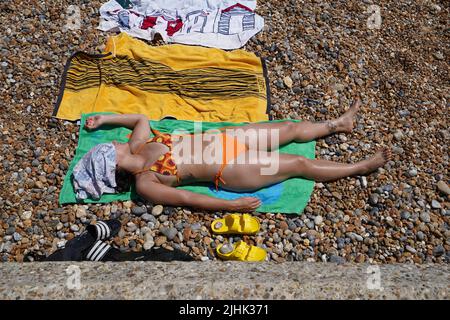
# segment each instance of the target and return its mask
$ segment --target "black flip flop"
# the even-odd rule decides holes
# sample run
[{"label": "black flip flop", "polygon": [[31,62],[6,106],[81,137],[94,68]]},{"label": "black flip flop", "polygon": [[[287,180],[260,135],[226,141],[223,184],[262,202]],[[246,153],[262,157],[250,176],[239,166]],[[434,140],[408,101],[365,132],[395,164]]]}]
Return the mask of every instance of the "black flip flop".
[{"label": "black flip flop", "polygon": [[67,242],[64,248],[56,251],[47,257],[44,261],[83,261],[83,252],[87,249],[92,246],[95,241],[95,239],[87,230],[80,235],[68,241]]},{"label": "black flip flop", "polygon": [[90,261],[161,261],[193,261],[194,259],[189,255],[180,250],[174,249],[175,250],[170,250],[163,248],[152,248],[152,249],[139,252],[122,252],[106,243],[99,240],[92,247],[86,255],[85,260]]},{"label": "black flip flop", "polygon": [[89,225],[83,233],[67,242],[64,248],[56,251],[46,258],[44,261],[82,261],[86,259],[87,252],[89,252],[95,244],[97,240],[106,240],[117,235],[121,227],[120,221],[112,219],[114,220],[101,221],[97,221],[97,223]]},{"label": "black flip flop", "polygon": [[96,224],[92,224],[86,227],[86,229],[95,239],[96,240],[107,240],[117,235],[120,230],[121,226],[121,224],[119,220],[111,219],[113,220],[101,221],[97,221],[97,223]]},{"label": "black flip flop", "polygon": [[194,259],[193,257],[181,250],[177,249],[170,250],[165,248],[151,248],[153,249],[143,251],[140,257],[134,260],[137,261],[162,261],[166,262],[175,261],[193,261]]}]

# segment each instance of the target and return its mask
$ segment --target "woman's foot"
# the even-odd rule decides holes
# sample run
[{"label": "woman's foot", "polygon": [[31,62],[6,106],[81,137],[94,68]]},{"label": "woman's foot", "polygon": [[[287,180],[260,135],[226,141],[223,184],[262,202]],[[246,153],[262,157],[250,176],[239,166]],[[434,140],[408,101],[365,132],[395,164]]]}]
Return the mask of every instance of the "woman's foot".
[{"label": "woman's foot", "polygon": [[391,160],[392,156],[392,154],[390,148],[385,147],[377,152],[374,156],[369,159],[361,161],[361,168],[362,166],[361,174],[364,175],[370,173],[383,166],[389,161]]},{"label": "woman's foot", "polygon": [[353,130],[354,126],[354,119],[361,105],[361,100],[358,96],[353,102],[350,108],[340,117],[336,120],[336,131],[338,132],[342,132],[349,133]]}]

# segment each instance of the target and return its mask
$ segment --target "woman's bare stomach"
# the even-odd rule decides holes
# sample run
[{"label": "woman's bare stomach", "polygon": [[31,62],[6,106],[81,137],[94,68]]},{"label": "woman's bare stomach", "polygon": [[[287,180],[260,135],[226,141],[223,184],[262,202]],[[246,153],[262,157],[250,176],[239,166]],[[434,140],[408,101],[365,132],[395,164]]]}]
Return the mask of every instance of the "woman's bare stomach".
[{"label": "woman's bare stomach", "polygon": [[[217,160],[214,154],[221,151],[221,148],[213,142],[209,141],[203,141],[199,144],[193,143],[187,147],[181,145],[182,141],[174,141],[172,148],[172,156],[177,168],[178,178],[174,175],[164,175],[150,170],[136,177],[139,179],[149,179],[154,180],[169,186],[174,186],[188,184],[198,182],[212,182],[217,172],[221,166],[221,162]],[[158,143],[149,143],[142,154],[146,159],[145,167],[150,167],[159,156],[169,151],[167,147]]]},{"label": "woman's bare stomach", "polygon": [[[154,172],[148,172],[162,184],[173,186],[188,184],[199,182],[214,182],[217,174],[220,170],[227,171],[245,166],[261,166],[260,162],[267,162],[267,155],[271,152],[259,151],[255,152],[255,150],[242,152],[236,158],[225,160],[223,157],[223,145],[221,139],[207,138],[203,135],[182,137],[182,139],[173,141],[172,152],[173,159],[177,167],[179,180],[174,176],[167,176]],[[150,143],[148,149],[149,155],[161,154],[161,146],[157,143]],[[226,166],[222,165],[226,162]]]}]

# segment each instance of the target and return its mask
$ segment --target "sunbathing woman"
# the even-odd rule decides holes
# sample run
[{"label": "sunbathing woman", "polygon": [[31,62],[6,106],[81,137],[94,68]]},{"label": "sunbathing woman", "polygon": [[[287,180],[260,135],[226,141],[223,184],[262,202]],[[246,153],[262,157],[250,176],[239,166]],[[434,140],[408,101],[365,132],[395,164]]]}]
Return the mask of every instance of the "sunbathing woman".
[{"label": "sunbathing woman", "polygon": [[[243,197],[233,200],[221,199],[174,188],[177,186],[197,182],[210,182],[221,188],[236,192],[251,191],[294,177],[302,177],[321,182],[326,182],[350,176],[367,174],[384,165],[392,157],[389,149],[383,148],[370,158],[353,164],[347,164],[317,159],[310,159],[300,156],[273,152],[278,146],[293,142],[307,142],[336,132],[347,133],[352,131],[355,116],[362,102],[358,98],[344,115],[338,118],[324,122],[292,121],[250,124],[237,127],[229,127],[216,134],[219,144],[209,139],[203,139],[205,134],[201,134],[200,144],[201,150],[195,149],[194,143],[178,152],[173,152],[185,138],[195,138],[194,135],[177,136],[155,132],[156,136],[149,140],[151,129],[146,116],[137,114],[115,115],[98,115],[88,118],[85,125],[87,129],[94,130],[104,125],[112,125],[123,126],[133,130],[129,142],[125,143],[114,142],[94,147],[85,157],[101,158],[100,163],[107,165],[106,171],[114,175],[114,169],[123,170],[135,175],[136,193],[153,203],[174,206],[186,206],[209,210],[242,211],[252,211],[260,207],[260,199],[252,197]],[[269,174],[261,173],[270,166],[277,169]],[[278,137],[268,134],[258,134],[262,132],[278,132]],[[81,165],[73,171],[80,175]],[[221,161],[214,161],[219,153]],[[103,176],[96,179],[102,180]]]}]

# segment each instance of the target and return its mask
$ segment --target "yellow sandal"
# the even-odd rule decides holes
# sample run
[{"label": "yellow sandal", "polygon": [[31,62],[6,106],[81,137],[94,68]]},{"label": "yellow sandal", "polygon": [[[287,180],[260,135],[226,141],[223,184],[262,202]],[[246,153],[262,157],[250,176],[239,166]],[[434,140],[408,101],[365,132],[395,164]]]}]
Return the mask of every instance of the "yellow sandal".
[{"label": "yellow sandal", "polygon": [[250,261],[254,262],[259,261],[263,261],[266,259],[267,253],[265,250],[257,246],[249,245],[243,241],[239,241],[233,244],[234,249],[227,253],[222,252],[228,250],[220,250],[225,247],[221,243],[216,249],[217,255],[222,259],[226,260],[245,261]]},{"label": "yellow sandal", "polygon": [[258,219],[248,214],[229,214],[223,218],[214,220],[211,225],[212,231],[218,234],[256,234],[260,228],[260,224]]}]

